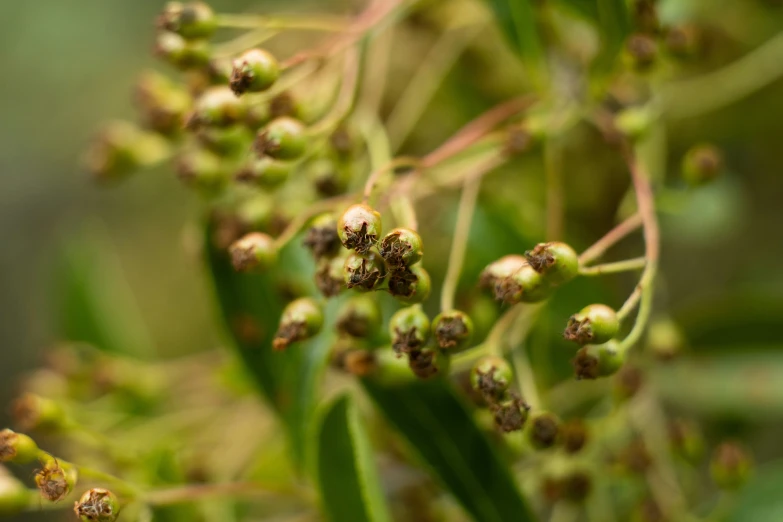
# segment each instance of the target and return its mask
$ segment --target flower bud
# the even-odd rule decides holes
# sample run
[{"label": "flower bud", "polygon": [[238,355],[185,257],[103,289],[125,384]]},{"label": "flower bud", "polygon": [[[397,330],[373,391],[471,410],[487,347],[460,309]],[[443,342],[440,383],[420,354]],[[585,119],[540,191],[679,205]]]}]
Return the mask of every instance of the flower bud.
[{"label": "flower bud", "polygon": [[0,430],[0,462],[12,462],[22,464],[31,462],[38,457],[39,451],[37,444],[31,438],[26,435],[15,432],[9,429]]},{"label": "flower bud", "polygon": [[217,86],[207,90],[196,100],[193,113],[189,117],[187,124],[189,128],[196,129],[202,127],[227,127],[240,122],[245,115],[246,109],[244,102],[236,98],[227,86]]},{"label": "flower bud", "polygon": [[616,373],[621,367],[625,359],[624,352],[619,352],[617,343],[613,341],[600,345],[588,345],[581,348],[577,353],[572,362],[577,379],[588,379],[592,380],[601,377],[607,377]]},{"label": "flower bud", "polygon": [[573,341],[581,345],[590,344],[603,344],[614,338],[620,327],[619,320],[615,311],[611,308],[602,304],[591,304],[582,309],[579,313],[575,314],[570,318],[563,335],[566,340]]},{"label": "flower bud", "polygon": [[573,455],[580,452],[586,444],[589,438],[589,433],[587,424],[582,419],[573,419],[562,424],[560,430],[560,435],[563,447],[566,453]]},{"label": "flower bud", "polygon": [[382,230],[382,224],[380,214],[366,204],[356,204],[349,207],[341,216],[337,225],[337,233],[344,247],[348,249],[352,249],[361,254],[366,252],[377,242]]},{"label": "flower bud", "polygon": [[399,356],[404,353],[411,353],[422,349],[427,342],[430,336],[430,321],[420,306],[416,305],[401,309],[392,316],[389,322],[389,326],[393,351]]},{"label": "flower bud", "polygon": [[534,270],[543,276],[548,283],[553,286],[558,286],[571,280],[578,275],[579,267],[578,257],[575,251],[567,244],[560,242],[539,243],[532,250],[525,252],[525,257]]},{"label": "flower bud", "polygon": [[752,465],[752,461],[749,455],[745,449],[737,443],[731,442],[726,442],[719,445],[713,454],[710,466],[710,469],[713,480],[720,489],[736,489],[744,485],[750,474]]},{"label": "flower bud", "polygon": [[64,426],[67,422],[67,418],[65,413],[61,406],[54,401],[31,393],[26,393],[16,400],[12,406],[12,415],[16,425],[24,431],[36,430],[49,431],[56,431]]},{"label": "flower bud", "polygon": [[120,505],[116,496],[109,490],[98,488],[93,488],[85,493],[74,506],[74,511],[77,516],[83,522],[114,522],[118,518],[120,510]]},{"label": "flower bud", "polygon": [[292,343],[308,339],[316,335],[322,327],[323,323],[323,313],[319,305],[312,298],[299,298],[287,305],[284,310],[273,343],[274,350],[284,350]]},{"label": "flower bud", "polygon": [[177,174],[180,180],[188,186],[209,193],[217,192],[223,188],[228,180],[228,174],[221,158],[208,150],[199,148],[195,148],[183,151],[177,160],[176,165]]},{"label": "flower bud", "polygon": [[333,297],[339,294],[345,287],[344,267],[347,256],[347,251],[345,255],[339,255],[332,259],[325,257],[319,259],[316,268],[315,279],[316,285],[320,292],[326,297]]},{"label": "flower bud", "polygon": [[170,2],[164,7],[164,11],[158,16],[157,24],[159,29],[175,33],[187,39],[208,38],[215,32],[218,26],[216,15],[206,3],[194,1],[186,3],[178,2]]},{"label": "flower bud", "polygon": [[337,221],[334,215],[330,213],[325,213],[314,218],[308,229],[304,240],[304,244],[311,252],[315,259],[334,256],[339,252],[341,245],[339,237],[337,233]]},{"label": "flower bud", "polygon": [[493,411],[493,418],[495,426],[500,430],[505,433],[521,430],[524,426],[528,418],[530,406],[526,404],[523,400],[513,393],[509,399],[494,403],[490,406]]},{"label": "flower bud", "polygon": [[424,348],[422,349],[409,352],[409,366],[414,375],[421,379],[429,379],[440,373],[445,374],[448,366],[448,357],[435,349],[431,348]]},{"label": "flower bud", "polygon": [[399,268],[408,267],[420,261],[423,255],[421,238],[417,232],[413,230],[405,228],[395,228],[383,237],[379,245],[379,250],[381,255],[386,261],[391,268]]},{"label": "flower bud", "polygon": [[419,265],[415,265],[411,267],[393,270],[390,275],[388,287],[389,293],[403,303],[410,304],[420,303],[426,300],[430,294],[431,282],[429,274],[424,268]]},{"label": "flower bud", "polygon": [[342,305],[338,313],[336,324],[338,332],[357,338],[365,338],[371,336],[380,328],[381,322],[381,312],[375,300],[369,296],[363,295],[353,296]]},{"label": "flower bud", "polygon": [[510,366],[506,360],[500,357],[494,356],[485,356],[478,360],[473,366],[470,373],[470,380],[472,388],[479,393],[489,401],[496,401],[503,397],[510,385],[512,378],[512,371]]},{"label": "flower bud", "polygon": [[383,281],[386,275],[386,266],[377,254],[370,252],[363,256],[356,253],[349,254],[344,263],[344,279],[346,287],[350,289],[354,288],[360,291],[368,291],[376,289]]},{"label": "flower bud", "polygon": [[258,232],[251,232],[233,243],[229,248],[233,266],[237,271],[246,272],[268,269],[276,262],[277,256],[277,249],[272,238],[266,234]]},{"label": "flower bud", "polygon": [[276,188],[284,183],[288,179],[292,169],[291,163],[272,159],[268,157],[251,159],[235,176],[236,181],[251,184],[261,188],[268,189]]},{"label": "flower bud", "polygon": [[541,301],[549,297],[554,287],[548,283],[545,277],[536,271],[530,264],[526,262],[510,275],[504,278],[496,280],[494,290],[495,298],[507,304],[516,304],[522,302],[532,303]]},{"label": "flower bud", "polygon": [[30,496],[27,489],[23,483],[19,481],[9,473],[0,465],[0,515],[5,516],[13,516],[22,512],[30,505]]},{"label": "flower bud", "polygon": [[461,311],[457,310],[444,312],[435,317],[432,323],[432,329],[439,347],[445,349],[452,351],[457,351],[465,347],[471,340],[474,328],[472,321],[468,315]]},{"label": "flower bud", "polygon": [[188,40],[177,34],[172,32],[162,32],[157,35],[154,48],[154,54],[171,65],[182,70],[195,69],[208,66],[212,55],[211,47],[207,41],[198,39]]},{"label": "flower bud", "polygon": [[682,168],[682,176],[687,183],[692,186],[697,186],[705,184],[712,181],[720,175],[723,169],[723,156],[720,150],[716,147],[710,144],[702,144],[689,149],[683,159]]},{"label": "flower bud", "polygon": [[265,50],[259,49],[252,49],[247,51],[234,61],[229,86],[238,97],[246,92],[261,92],[270,88],[278,79],[280,72],[278,61],[272,54]]},{"label": "flower bud", "polygon": [[254,146],[259,156],[265,155],[275,159],[292,160],[300,158],[306,151],[308,141],[303,124],[297,120],[289,117],[281,117],[273,120],[260,130],[257,135]]},{"label": "flower bud", "polygon": [[42,460],[43,468],[37,472],[34,478],[36,484],[43,498],[52,502],[58,502],[68,496],[75,486],[77,482],[78,476],[76,469],[69,463],[59,461],[53,457],[49,456]]},{"label": "flower bud", "polygon": [[527,433],[528,439],[534,448],[541,450],[549,448],[555,445],[558,440],[560,428],[560,422],[554,414],[547,412],[535,413],[531,418],[530,427]]}]

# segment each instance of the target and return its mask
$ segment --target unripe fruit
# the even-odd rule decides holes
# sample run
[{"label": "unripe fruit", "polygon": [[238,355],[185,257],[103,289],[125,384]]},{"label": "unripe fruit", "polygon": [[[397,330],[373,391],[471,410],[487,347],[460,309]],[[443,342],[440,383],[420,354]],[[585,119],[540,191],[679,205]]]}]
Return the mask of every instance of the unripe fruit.
[{"label": "unripe fruit", "polygon": [[489,288],[494,290],[498,281],[508,278],[516,272],[522,267],[528,263],[525,257],[517,254],[510,254],[502,257],[486,266],[479,276],[479,285],[483,288]]},{"label": "unripe fruit", "polygon": [[474,328],[472,321],[468,315],[461,311],[457,310],[440,313],[432,322],[432,329],[439,347],[451,351],[457,351],[465,347],[471,340]]},{"label": "unripe fruit", "polygon": [[93,488],[85,493],[75,505],[74,510],[75,514],[79,517],[82,522],[113,522],[117,520],[120,510],[120,505],[116,496],[109,490],[98,488]]},{"label": "unripe fruit", "polygon": [[334,258],[323,257],[319,260],[316,268],[315,279],[316,285],[321,293],[326,297],[333,297],[337,295],[346,287],[344,277],[344,267],[347,256],[347,250],[344,255],[340,255]]},{"label": "unripe fruit", "polygon": [[238,182],[252,184],[262,188],[268,189],[275,188],[283,184],[288,179],[292,169],[291,163],[277,160],[267,157],[263,157],[250,160],[249,163],[236,174],[235,178]]},{"label": "unripe fruit", "polygon": [[349,185],[351,177],[351,170],[349,166],[341,165],[331,160],[326,159],[322,159],[311,163],[307,169],[307,175],[319,196],[326,197],[330,197],[345,193]]},{"label": "unripe fruit", "polygon": [[16,425],[21,429],[25,431],[33,430],[52,431],[56,431],[63,427],[67,422],[67,418],[65,413],[61,406],[53,400],[30,393],[25,393],[12,404],[12,415]]},{"label": "unripe fruit", "polygon": [[347,372],[358,377],[365,377],[374,373],[378,368],[377,358],[375,353],[368,350],[360,349],[350,349],[342,356],[342,367]]},{"label": "unripe fruit", "polygon": [[245,127],[237,125],[232,125],[227,127],[220,127],[202,126],[196,130],[196,137],[200,145],[209,150],[222,157],[235,157],[246,152],[251,142],[252,137],[250,133]]},{"label": "unripe fruit", "polygon": [[259,49],[252,49],[247,51],[234,61],[229,84],[235,95],[239,96],[246,92],[262,92],[271,87],[277,80],[280,73],[278,61],[272,54],[265,50]]},{"label": "unripe fruit", "polygon": [[292,343],[308,339],[316,335],[321,329],[323,325],[323,313],[317,302],[311,298],[300,298],[288,304],[284,309],[277,332],[273,341],[273,348],[276,350],[284,350]]},{"label": "unripe fruit", "polygon": [[644,34],[635,34],[630,36],[626,43],[626,51],[627,59],[634,68],[641,71],[648,69],[655,63],[658,51],[656,41],[652,38]]},{"label": "unripe fruit", "polygon": [[673,419],[669,425],[669,437],[671,445],[673,451],[687,462],[698,463],[704,452],[704,440],[697,423],[682,419]]},{"label": "unripe fruit", "polygon": [[560,436],[563,448],[567,454],[575,454],[581,451],[587,443],[589,436],[588,427],[585,422],[580,419],[573,419],[562,424],[560,428]]},{"label": "unripe fruit", "polygon": [[668,28],[665,37],[665,45],[666,49],[670,54],[679,58],[687,58],[692,57],[697,54],[699,50],[701,37],[699,28],[693,25],[686,24]]},{"label": "unripe fruit", "polygon": [[528,439],[533,447],[540,450],[549,448],[555,445],[558,440],[560,428],[560,421],[554,414],[546,412],[541,412],[532,416],[530,420],[529,430],[527,433]]},{"label": "unripe fruit", "polygon": [[22,464],[31,462],[38,457],[39,450],[36,444],[31,438],[26,435],[15,432],[9,429],[0,430],[0,462],[12,462]]},{"label": "unripe fruit", "polygon": [[160,137],[150,133],[146,133],[133,124],[122,121],[110,123],[95,139],[88,150],[85,160],[87,169],[98,181],[114,181],[125,177],[144,164],[145,158],[166,149],[165,141]]},{"label": "unripe fruit", "polygon": [[524,426],[528,418],[530,406],[517,396],[512,393],[510,398],[491,405],[493,412],[493,418],[495,426],[501,431],[505,433],[521,430]]},{"label": "unripe fruit", "polygon": [[593,487],[593,482],[589,472],[582,470],[578,470],[570,473],[561,480],[563,499],[576,503],[583,503],[589,496]]},{"label": "unripe fruit", "polygon": [[613,391],[616,398],[620,401],[625,401],[635,396],[644,384],[645,378],[643,371],[634,365],[627,364],[621,366],[614,378],[614,384]]},{"label": "unripe fruit", "polygon": [[399,268],[408,267],[420,261],[423,255],[421,238],[417,232],[413,230],[405,228],[395,228],[383,237],[379,245],[379,250],[381,255],[386,261],[391,268]]},{"label": "unripe fruit", "polygon": [[577,353],[572,362],[575,372],[576,379],[596,379],[600,377],[607,377],[616,373],[622,366],[625,360],[625,353],[618,350],[618,345],[615,341],[611,341],[601,345],[588,345],[581,348]]},{"label": "unripe fruit", "polygon": [[258,132],[254,146],[259,156],[265,155],[275,159],[288,160],[298,159],[305,153],[308,143],[304,125],[299,121],[289,117],[281,117],[273,120]]},{"label": "unripe fruit", "polygon": [[134,99],[142,114],[146,126],[158,133],[168,136],[179,134],[184,126],[185,118],[190,109],[192,102],[190,95],[184,90],[178,87],[166,77],[158,73],[152,72],[146,72],[142,76],[136,86]]},{"label": "unripe fruit", "polygon": [[521,266],[509,276],[502,279],[498,279],[495,284],[494,290],[495,298],[507,304],[516,304],[521,302],[532,303],[539,302],[548,298],[552,292],[555,286],[550,285],[545,277],[535,270],[528,262]]},{"label": "unripe fruit", "polygon": [[581,345],[590,344],[603,344],[614,338],[618,333],[620,324],[616,312],[611,308],[602,304],[591,304],[582,309],[579,313],[575,314],[570,318],[563,335],[566,340],[573,341]]},{"label": "unripe fruit", "polygon": [[159,16],[157,24],[160,29],[173,32],[187,39],[204,38],[210,37],[217,28],[217,17],[207,3],[199,2],[169,2],[165,7],[163,13]]},{"label": "unripe fruit", "polygon": [[210,88],[201,95],[195,103],[194,111],[190,116],[187,124],[189,128],[198,128],[202,126],[206,126],[225,127],[237,123],[245,116],[246,108],[244,102],[236,98],[228,87],[222,86]]},{"label": "unripe fruit", "polygon": [[705,184],[712,181],[720,175],[723,169],[723,157],[721,151],[711,144],[703,144],[694,147],[689,150],[683,158],[682,169],[682,176],[687,183],[692,186],[697,186]]},{"label": "unripe fruit", "polygon": [[378,288],[386,276],[386,266],[378,255],[373,252],[370,252],[365,255],[361,255],[356,253],[352,253],[345,259],[344,268],[344,280],[347,288],[354,288],[360,291],[369,291]]},{"label": "unripe fruit", "polygon": [[749,455],[745,449],[737,443],[725,442],[717,447],[711,459],[710,469],[713,480],[720,489],[737,489],[745,484],[750,475],[752,465],[752,461]]},{"label": "unripe fruit", "polygon": [[341,245],[337,232],[337,219],[332,213],[325,213],[314,218],[308,229],[303,243],[311,252],[315,259],[333,256],[339,252]]},{"label": "unripe fruit", "polygon": [[389,322],[389,327],[393,350],[398,356],[404,353],[410,353],[422,349],[429,339],[431,326],[429,319],[420,306],[413,306],[401,309],[392,316]]},{"label": "unripe fruit", "polygon": [[650,325],[646,339],[645,349],[650,352],[660,360],[667,361],[673,359],[683,351],[686,344],[686,340],[682,331],[675,322],[667,318],[653,320]]},{"label": "unripe fruit", "polygon": [[209,151],[204,149],[192,149],[183,151],[176,163],[177,175],[182,182],[189,186],[209,193],[217,191],[223,188],[228,180],[228,174],[224,165],[220,157]]},{"label": "unripe fruit", "polygon": [[68,496],[75,486],[78,479],[78,475],[75,468],[69,463],[61,462],[49,455],[42,463],[44,467],[36,473],[34,480],[43,498],[52,502],[57,502]]},{"label": "unripe fruit", "polygon": [[430,348],[424,348],[420,350],[411,351],[409,354],[409,366],[414,375],[421,379],[429,379],[439,374],[446,374],[448,367],[448,357],[436,349]]},{"label": "unripe fruit", "polygon": [[185,70],[206,67],[211,59],[212,51],[208,42],[204,40],[188,40],[177,34],[172,32],[161,32],[157,37],[155,42],[154,51],[155,55],[178,69]]},{"label": "unripe fruit", "polygon": [[506,360],[500,357],[494,356],[485,356],[478,360],[471,369],[470,376],[471,385],[474,390],[480,393],[488,400],[492,401],[501,399],[509,387],[512,379],[512,371],[510,366]]},{"label": "unripe fruit", "polygon": [[388,289],[390,294],[402,302],[408,304],[413,304],[420,303],[426,300],[430,294],[431,284],[430,276],[426,270],[418,264],[411,267],[399,269],[392,271],[389,277]]},{"label": "unripe fruit", "polygon": [[360,254],[367,252],[377,242],[382,230],[382,223],[380,214],[366,204],[356,204],[349,207],[340,217],[337,224],[337,232],[341,242],[345,248],[354,250]]},{"label": "unripe fruit", "polygon": [[542,275],[547,283],[553,286],[558,286],[571,280],[578,275],[579,267],[578,257],[575,251],[567,244],[560,242],[540,243],[531,250],[525,253],[526,258],[535,271]]},{"label": "unripe fruit", "polygon": [[266,234],[258,232],[251,232],[233,243],[229,248],[233,266],[237,271],[246,272],[257,270],[264,270],[274,265],[277,259],[277,249],[272,238]]},{"label": "unripe fruit", "polygon": [[0,515],[5,516],[13,516],[22,512],[30,505],[30,495],[25,485],[10,474],[2,467],[0,467]]},{"label": "unripe fruit", "polygon": [[338,332],[357,338],[366,338],[373,335],[381,326],[381,312],[375,300],[369,296],[360,295],[353,296],[341,306],[337,316],[336,325]]}]

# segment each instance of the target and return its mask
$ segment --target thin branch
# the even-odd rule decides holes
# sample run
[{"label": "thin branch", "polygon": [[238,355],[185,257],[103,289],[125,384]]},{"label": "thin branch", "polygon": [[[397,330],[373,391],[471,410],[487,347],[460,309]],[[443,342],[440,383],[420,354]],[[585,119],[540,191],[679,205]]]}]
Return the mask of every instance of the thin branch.
[{"label": "thin branch", "polygon": [[579,269],[579,274],[585,276],[595,276],[619,273],[630,271],[643,269],[646,265],[646,257],[638,257],[621,261],[603,264],[590,267],[583,267]]},{"label": "thin branch", "polygon": [[251,483],[226,483],[224,484],[207,484],[189,485],[149,492],[144,497],[145,502],[152,505],[160,506],[192,502],[209,498],[245,497],[266,498],[277,496],[277,492],[270,491],[257,484]]},{"label": "thin branch", "polygon": [[642,215],[637,212],[614,228],[588,248],[579,256],[579,261],[580,265],[586,265],[596,260],[605,254],[607,250],[636,230],[643,224]]},{"label": "thin branch", "polygon": [[345,19],[326,15],[320,15],[316,17],[270,17],[248,14],[218,14],[217,21],[219,27],[243,29],[252,29],[295,30],[335,32],[343,32],[350,30]]}]

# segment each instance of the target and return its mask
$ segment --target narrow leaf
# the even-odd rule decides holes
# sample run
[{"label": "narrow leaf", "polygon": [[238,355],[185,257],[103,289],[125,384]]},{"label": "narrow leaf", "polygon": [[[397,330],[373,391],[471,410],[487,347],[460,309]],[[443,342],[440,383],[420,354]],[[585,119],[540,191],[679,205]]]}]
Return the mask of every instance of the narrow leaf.
[{"label": "narrow leaf", "polygon": [[412,382],[396,386],[384,384],[368,379],[363,382],[366,391],[394,427],[406,438],[409,445],[431,469],[434,475],[476,521],[483,522],[522,522],[534,520],[531,510],[522,496],[508,466],[498,454],[483,431],[475,423],[470,412],[448,384],[442,380]]},{"label": "narrow leaf", "polygon": [[355,404],[346,396],[342,396],[330,405],[324,416],[320,429],[318,439],[317,477],[324,510],[328,519],[337,522],[390,522],[390,516],[380,485],[371,447]]},{"label": "narrow leaf", "polygon": [[538,27],[536,9],[532,0],[487,0],[491,7],[502,31],[512,48],[520,57],[526,69],[532,77],[537,87],[543,87],[546,67],[545,50]]},{"label": "narrow leaf", "polygon": [[[272,350],[272,342],[284,305],[279,287],[285,279],[285,270],[307,272],[308,268],[302,268],[304,253],[298,244],[292,244],[281,252],[280,268],[261,274],[238,273],[233,269],[227,251],[214,248],[211,227],[206,227],[205,244],[208,269],[215,290],[219,312],[236,350],[264,397],[280,416],[288,431],[295,460],[300,468],[305,464],[308,435],[315,406],[315,392],[326,364],[328,351],[332,340],[330,336],[324,333],[309,341],[296,344],[281,352]],[[327,308],[327,319],[332,310]]]}]

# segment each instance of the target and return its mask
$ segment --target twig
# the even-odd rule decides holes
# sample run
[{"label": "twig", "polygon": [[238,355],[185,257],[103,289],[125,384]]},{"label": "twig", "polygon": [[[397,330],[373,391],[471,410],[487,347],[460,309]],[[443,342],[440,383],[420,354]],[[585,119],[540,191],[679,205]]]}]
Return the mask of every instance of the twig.
[{"label": "twig", "polygon": [[169,505],[219,497],[243,497],[266,498],[274,496],[277,494],[256,484],[250,483],[227,483],[225,484],[208,484],[190,485],[155,491],[147,493],[144,498],[147,503],[158,506]]},{"label": "twig", "polygon": [[218,25],[225,28],[252,29],[257,28],[279,30],[299,30],[333,32],[344,32],[350,30],[345,19],[324,15],[310,18],[306,17],[291,17],[287,18],[277,17],[270,17],[248,14],[218,14],[217,19]]},{"label": "twig", "polygon": [[642,218],[641,214],[637,212],[614,228],[588,248],[579,256],[580,265],[586,265],[600,258],[611,247],[637,229],[642,225]]},{"label": "twig", "polygon": [[466,180],[463,188],[459,204],[456,224],[451,247],[448,266],[441,293],[441,311],[448,311],[453,309],[457,285],[462,269],[473,216],[480,188],[480,179]]},{"label": "twig", "polygon": [[595,276],[618,273],[642,269],[646,266],[646,257],[638,257],[631,259],[598,265],[591,267],[584,267],[579,269],[579,274],[585,276]]}]

